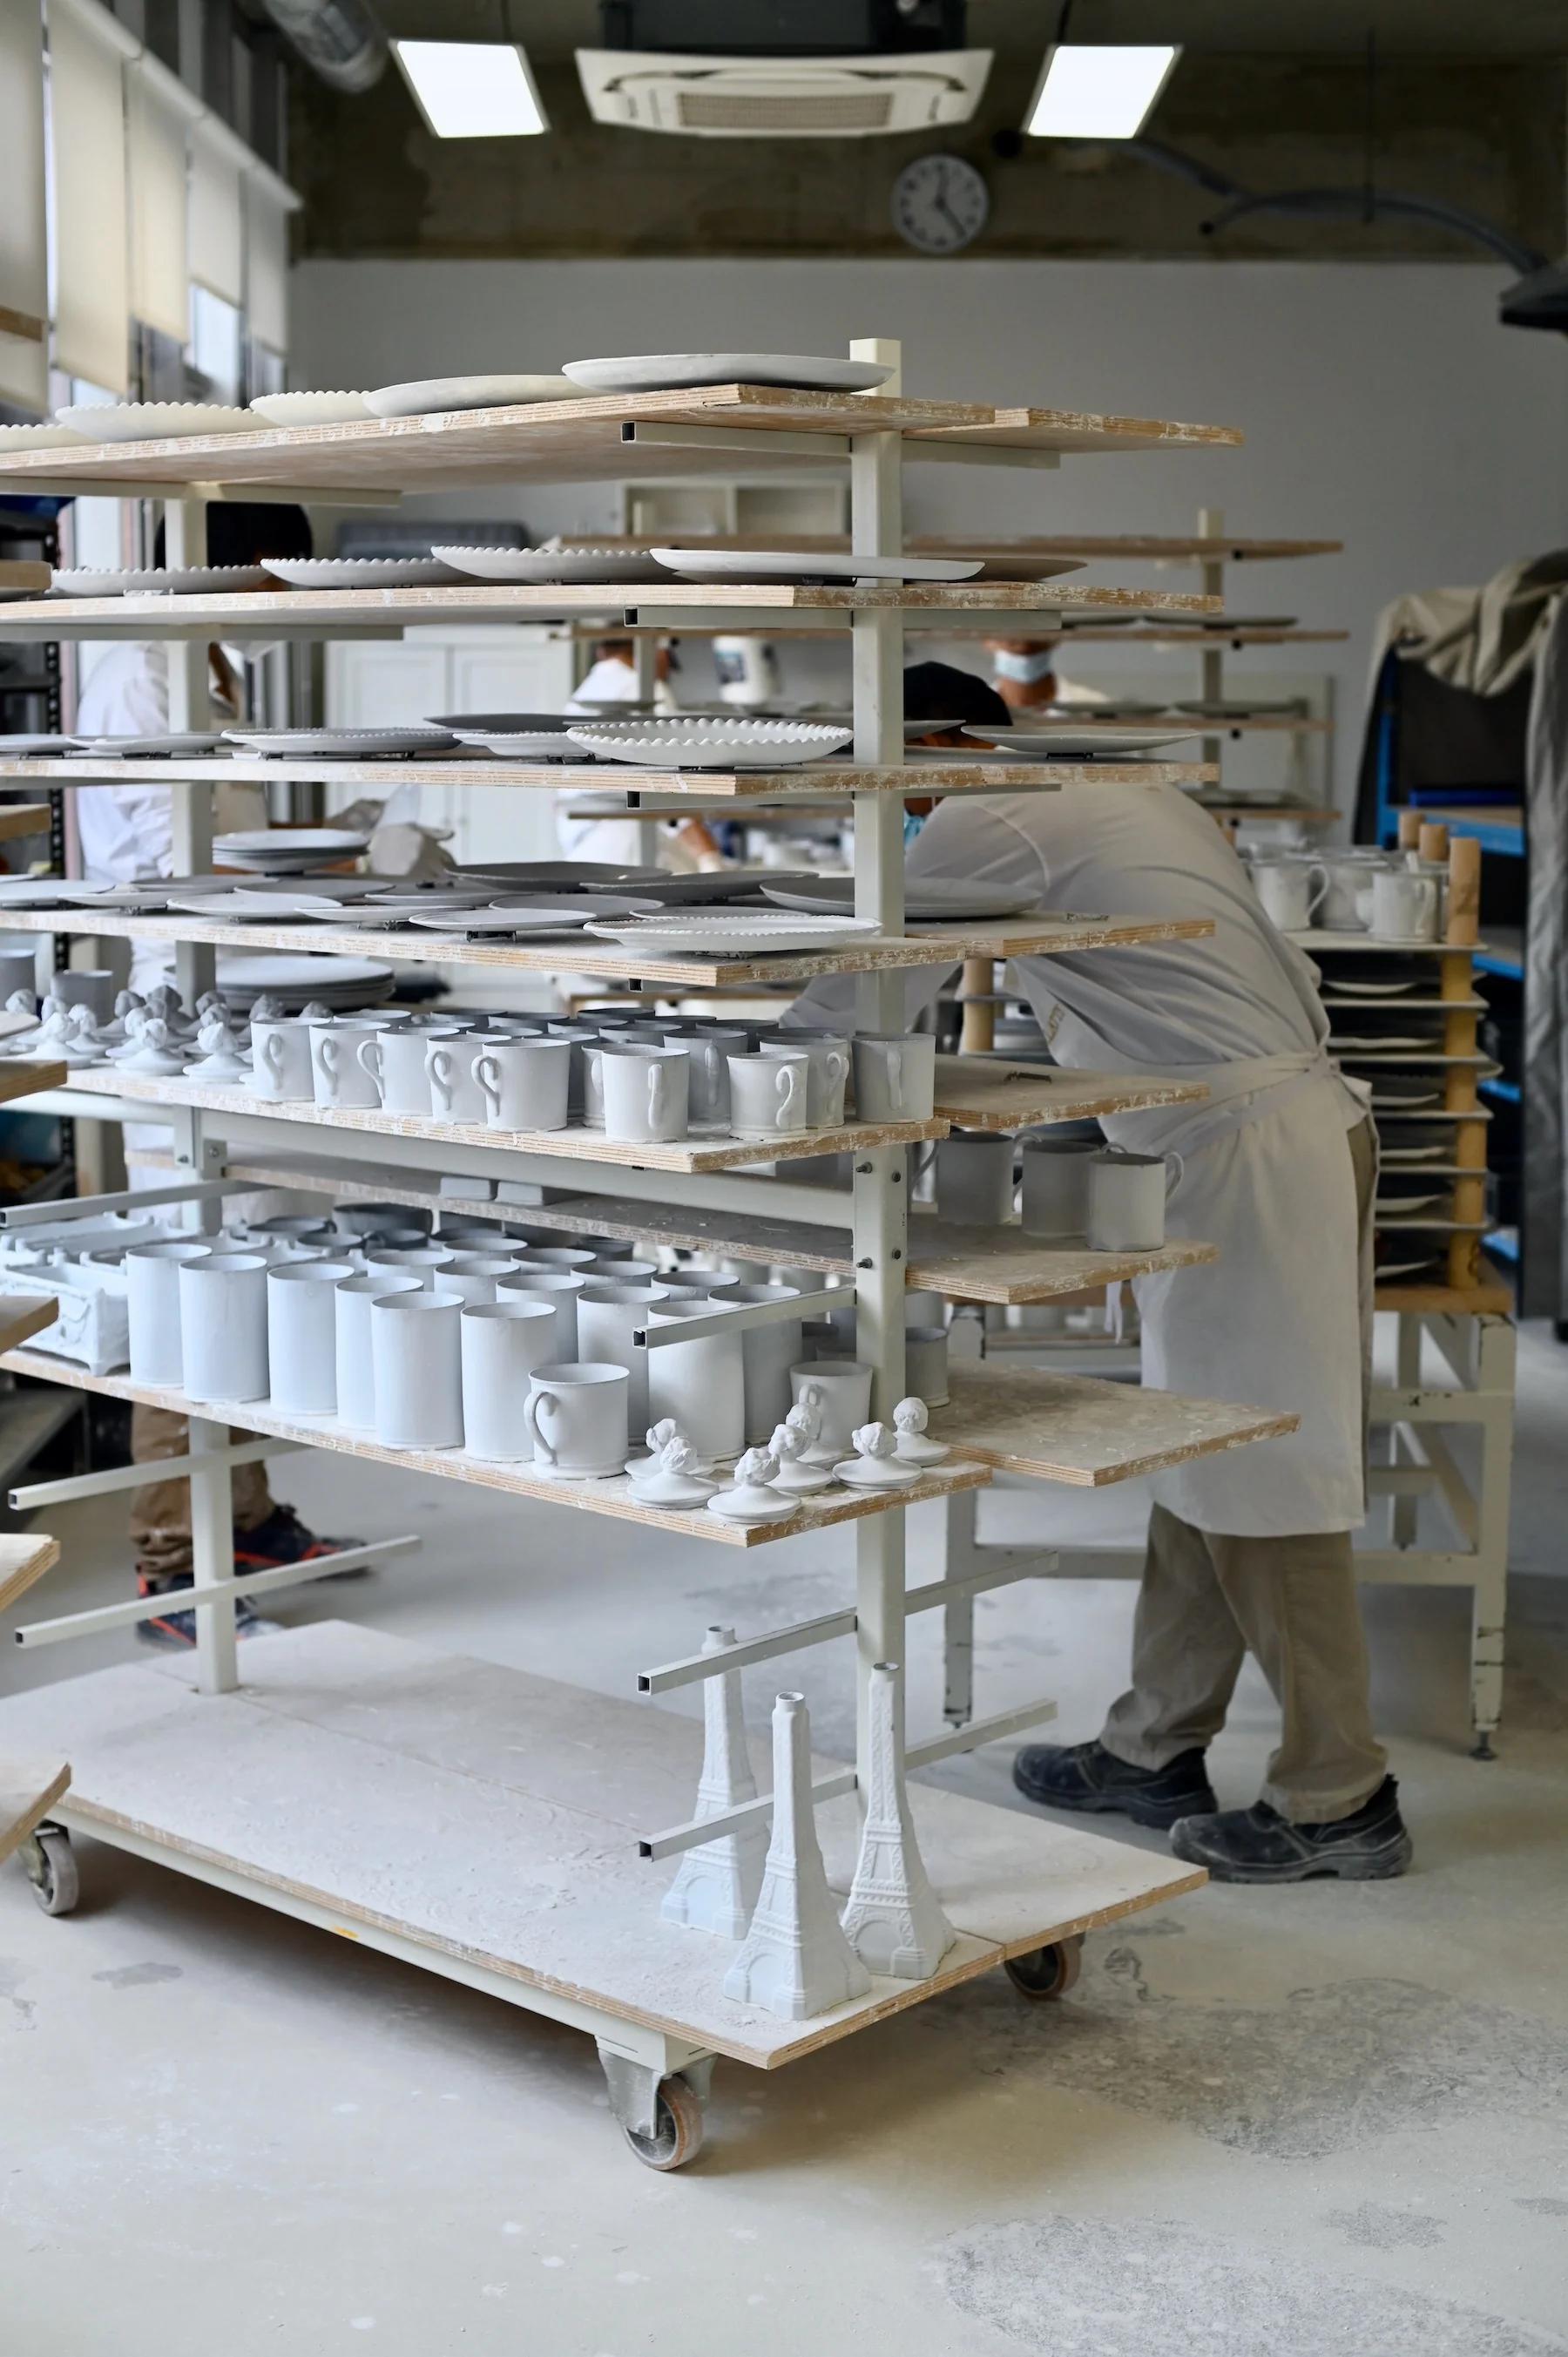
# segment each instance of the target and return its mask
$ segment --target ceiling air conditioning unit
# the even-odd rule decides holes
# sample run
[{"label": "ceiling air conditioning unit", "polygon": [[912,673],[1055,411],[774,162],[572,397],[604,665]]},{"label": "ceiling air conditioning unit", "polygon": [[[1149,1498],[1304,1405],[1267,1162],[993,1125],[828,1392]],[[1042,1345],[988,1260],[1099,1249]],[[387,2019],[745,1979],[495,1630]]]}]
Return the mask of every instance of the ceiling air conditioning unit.
[{"label": "ceiling air conditioning unit", "polygon": [[605,48],[576,52],[582,85],[594,120],[611,125],[678,135],[723,138],[841,138],[924,132],[969,120],[990,70],[991,52],[964,48],[964,0],[607,0],[604,14]]}]

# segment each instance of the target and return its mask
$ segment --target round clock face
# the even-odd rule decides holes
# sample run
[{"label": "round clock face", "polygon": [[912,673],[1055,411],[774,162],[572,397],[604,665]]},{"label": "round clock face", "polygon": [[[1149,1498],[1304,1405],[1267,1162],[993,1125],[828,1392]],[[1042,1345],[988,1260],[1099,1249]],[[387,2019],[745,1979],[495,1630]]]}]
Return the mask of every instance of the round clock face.
[{"label": "round clock face", "polygon": [[936,153],[910,162],[898,176],[894,187],[891,207],[894,224],[907,242],[920,252],[935,254],[953,253],[965,248],[983,229],[989,211],[989,193],[982,175],[963,158]]}]

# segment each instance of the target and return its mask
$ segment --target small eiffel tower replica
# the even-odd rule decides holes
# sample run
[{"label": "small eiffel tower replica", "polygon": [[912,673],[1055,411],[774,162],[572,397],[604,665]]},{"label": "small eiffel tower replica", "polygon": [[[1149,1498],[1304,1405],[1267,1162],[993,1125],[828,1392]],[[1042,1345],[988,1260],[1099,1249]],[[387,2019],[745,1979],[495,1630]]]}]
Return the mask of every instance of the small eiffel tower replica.
[{"label": "small eiffel tower replica", "polygon": [[777,1697],[773,1717],[773,1824],[762,1889],[746,1942],[725,1978],[724,1994],[735,2002],[758,2005],[782,2019],[805,2019],[869,1992],[869,1975],[843,1935],[816,1834],[811,1788],[810,1721],[802,1695],[787,1693]]},{"label": "small eiffel tower replica", "polygon": [[930,1977],[956,1936],[929,1881],[918,1846],[904,1778],[904,1699],[902,1669],[897,1663],[873,1664],[868,1699],[870,1717],[869,1786],[858,1861],[843,1920],[843,1932],[864,1964],[875,1974],[908,1980]]},{"label": "small eiffel tower replica", "polygon": [[[768,1825],[760,1814],[754,1822],[686,1851],[660,1905],[662,1920],[739,1940],[745,1937],[762,1884]],[[699,1818],[714,1815],[758,1797],[745,1737],[740,1672],[729,1671],[704,1680],[704,1749],[695,1813]],[[704,1655],[722,1653],[736,1644],[736,1630],[712,1624],[702,1646]]]}]

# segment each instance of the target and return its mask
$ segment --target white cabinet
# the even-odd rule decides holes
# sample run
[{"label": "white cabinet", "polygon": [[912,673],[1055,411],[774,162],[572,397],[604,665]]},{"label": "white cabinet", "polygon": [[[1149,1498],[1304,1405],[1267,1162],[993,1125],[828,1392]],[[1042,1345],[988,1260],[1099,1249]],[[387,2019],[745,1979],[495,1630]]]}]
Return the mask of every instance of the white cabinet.
[{"label": "white cabinet", "polygon": [[[572,644],[546,629],[509,625],[420,629],[398,641],[334,641],[326,649],[326,724],[348,727],[381,726],[459,712],[560,710],[569,699],[574,683]],[[555,856],[553,794],[532,788],[466,790],[423,787],[400,791],[415,806],[398,813],[453,831],[447,848],[457,862]],[[328,808],[344,808],[364,790],[344,787],[328,791]],[[398,791],[396,764],[388,764],[387,792]]]}]

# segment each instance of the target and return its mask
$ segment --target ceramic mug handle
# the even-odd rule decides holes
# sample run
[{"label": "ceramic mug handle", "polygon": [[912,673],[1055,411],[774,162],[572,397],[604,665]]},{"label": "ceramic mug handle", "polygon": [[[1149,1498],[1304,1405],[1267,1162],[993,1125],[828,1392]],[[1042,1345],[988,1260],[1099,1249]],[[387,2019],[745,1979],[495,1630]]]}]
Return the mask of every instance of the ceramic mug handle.
[{"label": "ceramic mug handle", "polygon": [[890,1048],[887,1060],[889,1095],[895,1116],[902,1116],[905,1105],[904,1075],[905,1054],[901,1048]]},{"label": "ceramic mug handle", "polygon": [[426,1052],[426,1071],[431,1082],[433,1097],[438,1100],[437,1110],[450,1114],[454,1099],[452,1082],[452,1060],[450,1052],[432,1042]]},{"label": "ceramic mug handle", "polygon": [[1316,879],[1316,888],[1310,894],[1308,903],[1309,917],[1316,912],[1326,898],[1329,888],[1329,879],[1326,868],[1316,864],[1309,871],[1309,877]]},{"label": "ceramic mug handle", "polygon": [[657,1060],[650,1060],[648,1067],[646,1102],[646,1121],[650,1135],[660,1125],[664,1115],[667,1094],[666,1075],[664,1066]]},{"label": "ceramic mug handle", "polygon": [[843,1050],[837,1049],[827,1050],[822,1060],[830,1089],[834,1088],[842,1081],[847,1078],[849,1068],[849,1058]]},{"label": "ceramic mug handle", "polygon": [[497,1057],[489,1053],[482,1053],[476,1059],[473,1070],[474,1077],[486,1102],[488,1112],[492,1120],[499,1121],[500,1110],[500,1070]]},{"label": "ceramic mug handle", "polygon": [[786,1117],[794,1106],[800,1090],[800,1078],[797,1067],[788,1062],[782,1062],[775,1086],[776,1103],[775,1126],[782,1129],[785,1125]]},{"label": "ceramic mug handle", "polygon": [[281,1035],[272,1031],[264,1037],[261,1044],[261,1061],[275,1087],[282,1087],[285,1051]]},{"label": "ceramic mug handle", "polygon": [[556,1395],[547,1391],[541,1391],[532,1395],[526,1405],[524,1420],[532,1443],[536,1460],[549,1469],[556,1469],[557,1457],[555,1449],[541,1429],[540,1417],[547,1408],[553,1418],[559,1413],[559,1402]]},{"label": "ceramic mug handle", "polygon": [[337,1103],[338,1092],[338,1042],[328,1035],[320,1039],[317,1048],[317,1060],[327,1084],[325,1094],[329,1106]]},{"label": "ceramic mug handle", "polygon": [[1185,1159],[1179,1153],[1173,1150],[1164,1157],[1166,1173],[1166,1201],[1181,1183],[1185,1169]]},{"label": "ceramic mug handle", "polygon": [[378,1037],[373,1036],[361,1041],[357,1048],[357,1060],[361,1069],[371,1080],[379,1094],[383,1091],[383,1065],[381,1043]]}]

